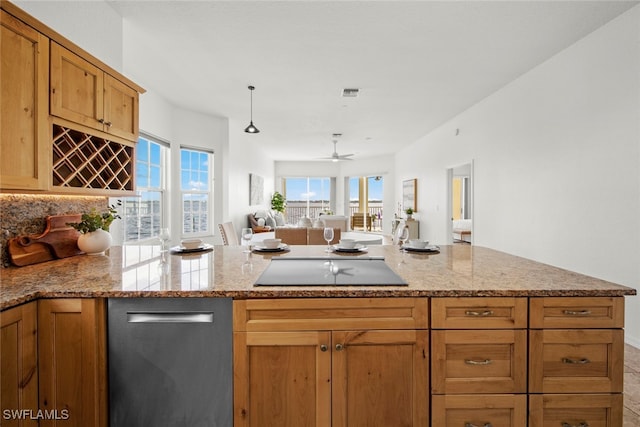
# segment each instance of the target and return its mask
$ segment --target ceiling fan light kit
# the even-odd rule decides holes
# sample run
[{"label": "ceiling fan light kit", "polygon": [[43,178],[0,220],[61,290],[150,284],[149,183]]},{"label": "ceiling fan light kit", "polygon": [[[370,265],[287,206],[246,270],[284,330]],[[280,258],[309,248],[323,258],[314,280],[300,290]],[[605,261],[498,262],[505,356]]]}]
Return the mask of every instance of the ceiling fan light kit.
[{"label": "ceiling fan light kit", "polygon": [[247,133],[258,133],[260,132],[258,128],[254,126],[252,119],[252,94],[255,87],[249,84],[248,88],[250,91],[250,124],[243,130]]},{"label": "ceiling fan light kit", "polygon": [[[344,160],[353,160],[351,157],[355,154],[350,154],[340,155],[338,154],[336,144],[337,146],[337,140],[333,139],[335,140],[332,141],[334,145],[334,150],[331,156],[323,158],[323,159],[330,160],[334,162],[336,162]],[[341,134],[334,134],[334,136],[339,135]]]}]

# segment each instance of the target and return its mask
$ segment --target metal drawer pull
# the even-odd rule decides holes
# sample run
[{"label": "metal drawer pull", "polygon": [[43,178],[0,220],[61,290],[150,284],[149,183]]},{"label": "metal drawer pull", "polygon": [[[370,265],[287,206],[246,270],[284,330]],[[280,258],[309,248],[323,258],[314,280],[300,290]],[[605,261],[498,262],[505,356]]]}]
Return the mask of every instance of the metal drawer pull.
[{"label": "metal drawer pull", "polygon": [[492,360],[488,359],[481,360],[465,359],[465,364],[472,365],[488,365],[492,363]]},{"label": "metal drawer pull", "polygon": [[127,322],[130,323],[213,323],[214,319],[214,314],[210,312],[141,312],[135,313],[129,312],[127,315]]},{"label": "metal drawer pull", "polygon": [[568,310],[563,310],[563,313],[566,315],[577,316],[587,316],[591,315],[591,311],[589,310],[582,310],[578,311]]},{"label": "metal drawer pull", "polygon": [[[482,426],[477,425],[470,422],[465,422],[465,427],[493,427],[491,423],[489,422],[484,423]],[[568,427],[566,426],[562,425],[564,426],[562,427]],[[586,427],[588,427],[587,425]]]},{"label": "metal drawer pull", "polygon": [[571,424],[564,421],[562,423],[562,427],[589,427],[589,424],[585,421],[578,422],[580,423],[578,424]]},{"label": "metal drawer pull", "polygon": [[465,315],[470,316],[481,316],[479,317],[486,316],[490,316],[494,314],[495,313],[491,310],[477,311],[471,311],[469,310],[465,312]]},{"label": "metal drawer pull", "polygon": [[590,360],[586,358],[577,359],[567,358],[562,358],[562,362],[566,364],[586,364],[590,363]]}]

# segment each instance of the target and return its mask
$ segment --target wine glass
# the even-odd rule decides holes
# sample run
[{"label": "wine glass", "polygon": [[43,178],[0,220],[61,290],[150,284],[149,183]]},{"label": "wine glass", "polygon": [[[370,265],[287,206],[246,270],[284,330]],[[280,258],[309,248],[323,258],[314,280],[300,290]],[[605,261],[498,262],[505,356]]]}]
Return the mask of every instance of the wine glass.
[{"label": "wine glass", "polygon": [[169,228],[165,227],[161,228],[159,232],[158,237],[161,243],[161,251],[167,251],[170,240],[170,232]]},{"label": "wine glass", "polygon": [[405,243],[409,237],[409,230],[407,226],[405,226],[401,231],[398,236],[398,239],[400,243],[401,249],[403,248]]},{"label": "wine glass", "polygon": [[253,233],[252,229],[250,228],[243,228],[241,232],[242,245],[247,247],[242,251],[246,253],[250,252],[250,243],[252,239]]},{"label": "wine glass", "polygon": [[334,231],[332,227],[325,227],[323,231],[323,236],[325,241],[327,241],[327,247],[326,252],[330,252],[331,251],[330,246],[330,242],[333,240],[334,236]]}]

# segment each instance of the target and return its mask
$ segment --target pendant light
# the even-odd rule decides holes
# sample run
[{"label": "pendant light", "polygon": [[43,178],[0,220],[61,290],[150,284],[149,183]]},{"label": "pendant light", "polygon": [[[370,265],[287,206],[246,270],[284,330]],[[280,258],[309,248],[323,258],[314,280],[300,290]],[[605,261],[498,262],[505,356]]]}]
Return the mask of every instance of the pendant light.
[{"label": "pendant light", "polygon": [[248,133],[259,133],[260,131],[254,125],[252,119],[252,94],[255,87],[250,85],[248,88],[250,90],[251,102],[251,109],[250,111],[251,117],[249,126],[246,127],[244,131]]}]

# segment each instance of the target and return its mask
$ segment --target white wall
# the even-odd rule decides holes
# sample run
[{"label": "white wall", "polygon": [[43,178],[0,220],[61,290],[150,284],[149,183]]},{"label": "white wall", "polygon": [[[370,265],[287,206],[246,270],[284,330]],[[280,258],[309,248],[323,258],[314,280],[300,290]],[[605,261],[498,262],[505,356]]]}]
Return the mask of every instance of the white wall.
[{"label": "white wall", "polygon": [[[419,211],[424,213],[430,241],[446,242],[447,185],[446,169],[474,160],[474,243],[636,288],[640,285],[640,5],[636,7],[539,66],[396,155],[396,181],[417,177]],[[638,297],[628,297],[626,311],[627,341],[640,347],[640,302]]]}]

